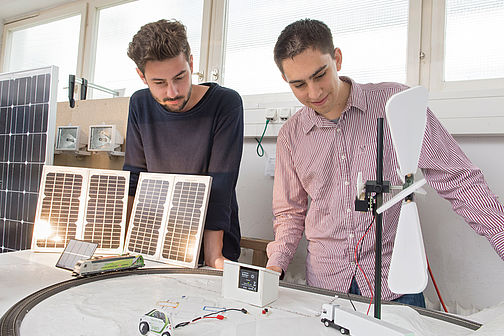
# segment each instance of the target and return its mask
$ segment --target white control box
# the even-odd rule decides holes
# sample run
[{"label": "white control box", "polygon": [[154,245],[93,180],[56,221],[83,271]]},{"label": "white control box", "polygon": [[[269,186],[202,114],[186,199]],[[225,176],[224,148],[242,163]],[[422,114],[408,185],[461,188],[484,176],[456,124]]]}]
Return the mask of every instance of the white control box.
[{"label": "white control box", "polygon": [[224,265],[222,288],[222,297],[237,300],[257,306],[263,307],[274,301],[278,298],[279,279],[280,273],[261,267],[225,260]]}]

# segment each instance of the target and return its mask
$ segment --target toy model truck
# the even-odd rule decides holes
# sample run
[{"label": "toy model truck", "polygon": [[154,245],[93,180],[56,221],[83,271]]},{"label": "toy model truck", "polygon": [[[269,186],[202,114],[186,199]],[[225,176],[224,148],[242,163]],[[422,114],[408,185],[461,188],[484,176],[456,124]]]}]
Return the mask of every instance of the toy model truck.
[{"label": "toy model truck", "polygon": [[360,336],[366,336],[370,335],[377,336],[415,336],[412,332],[389,323],[375,318],[335,304],[323,304],[321,316],[321,321],[326,327],[330,326],[339,330],[341,334],[345,335]]}]

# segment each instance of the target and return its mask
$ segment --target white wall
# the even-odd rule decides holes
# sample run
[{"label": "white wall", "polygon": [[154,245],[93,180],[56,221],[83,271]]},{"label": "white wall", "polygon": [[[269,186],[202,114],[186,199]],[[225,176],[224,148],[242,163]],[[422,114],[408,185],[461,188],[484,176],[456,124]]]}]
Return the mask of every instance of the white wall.
[{"label": "white wall", "polygon": [[[436,192],[428,187],[428,198],[417,198],[424,232],[424,240],[431,267],[445,302],[452,313],[468,314],[496,304],[504,300],[504,264],[484,237],[479,236],[457,215],[452,211],[449,203],[438,196]],[[244,152],[237,190],[240,209],[240,217],[243,236],[267,239],[273,239],[271,209],[273,178],[264,176],[264,172],[267,156],[275,151],[275,139],[266,139],[264,145],[265,155],[262,159],[256,155],[256,143],[254,139],[246,138],[244,145]],[[504,137],[487,137],[465,136],[456,139],[471,160],[482,169],[491,188],[503,201],[504,198],[504,181],[502,172],[504,165]],[[306,241],[303,240],[293,261],[289,267],[287,280],[298,282],[304,278],[304,260],[306,253]],[[439,308],[437,296],[430,281],[425,293],[429,307]]]},{"label": "white wall", "polygon": [[[478,235],[466,224],[464,220],[452,211],[450,203],[439,197],[433,188],[427,187],[428,197],[418,200],[426,249],[434,275],[446,304],[451,312],[469,312],[491,306],[504,301],[504,263],[498,256],[485,238]],[[475,164],[481,168],[491,189],[499,198],[502,204],[504,198],[504,181],[503,177],[504,157],[504,137],[487,137],[465,136],[456,138],[464,152]],[[426,292],[427,299],[437,302],[437,297],[430,282]]]}]

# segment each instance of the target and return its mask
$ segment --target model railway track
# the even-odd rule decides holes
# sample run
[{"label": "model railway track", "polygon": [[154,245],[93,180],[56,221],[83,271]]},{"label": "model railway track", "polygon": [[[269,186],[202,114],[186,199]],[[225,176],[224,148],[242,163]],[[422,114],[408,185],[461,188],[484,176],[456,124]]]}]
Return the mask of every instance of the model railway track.
[{"label": "model railway track", "polygon": [[[222,272],[217,270],[201,269],[167,268],[147,268],[132,270],[113,272],[86,277],[72,279],[49,286],[34,293],[26,297],[13,306],[4,314],[0,320],[0,336],[19,336],[21,323],[28,312],[41,302],[46,299],[56,294],[71,288],[97,281],[131,275],[164,274],[186,274],[201,275],[222,276]],[[439,312],[411,306],[409,306],[422,315],[437,319],[473,330],[479,329],[482,325],[469,320]],[[342,299],[350,297],[353,301],[367,303],[368,299],[360,296],[296,284],[280,282],[281,287],[330,296],[337,296]],[[383,302],[383,304],[399,304],[392,302]]]}]

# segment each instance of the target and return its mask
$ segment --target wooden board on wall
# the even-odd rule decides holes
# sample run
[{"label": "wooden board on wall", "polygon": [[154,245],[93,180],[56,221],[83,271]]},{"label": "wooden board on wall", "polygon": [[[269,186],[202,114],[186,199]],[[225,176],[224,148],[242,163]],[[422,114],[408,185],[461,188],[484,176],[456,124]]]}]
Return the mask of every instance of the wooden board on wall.
[{"label": "wooden board on wall", "polygon": [[[89,136],[89,125],[107,125],[114,124],[121,135],[125,138],[127,125],[129,97],[122,97],[106,99],[86,100],[76,101],[75,108],[70,108],[69,102],[61,102],[57,104],[57,115],[56,126],[78,126]],[[111,157],[106,153],[94,152],[89,156],[77,156],[68,153],[56,154],[54,157],[54,165],[69,166],[105,169],[116,169],[121,170],[124,162],[124,157],[115,156]],[[121,147],[121,151],[125,150],[124,143]]]}]

